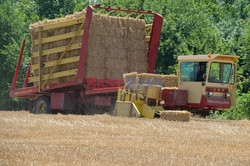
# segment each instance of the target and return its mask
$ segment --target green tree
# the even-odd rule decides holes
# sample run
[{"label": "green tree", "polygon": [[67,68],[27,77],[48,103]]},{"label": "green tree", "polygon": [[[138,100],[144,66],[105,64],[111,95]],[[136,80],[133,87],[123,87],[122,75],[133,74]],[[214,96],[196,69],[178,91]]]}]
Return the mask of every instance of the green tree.
[{"label": "green tree", "polygon": [[[28,26],[30,22],[27,19],[25,12],[24,13],[20,5],[20,4],[28,1],[2,1],[0,7],[0,39],[1,37],[0,44],[0,76],[1,80],[0,85],[1,89],[0,98],[1,98],[0,103],[0,109],[16,109],[20,108],[24,105],[23,100],[15,99],[11,99],[9,96],[9,92],[13,76],[15,69],[18,56],[19,52],[20,44],[25,35],[28,34]],[[26,55],[24,59],[24,63],[22,64],[22,68],[24,72],[28,57],[26,50]],[[24,75],[23,71],[19,74]],[[19,80],[19,86],[22,80]]]},{"label": "green tree", "polygon": [[68,14],[72,14],[75,7],[75,1],[69,0],[35,0],[37,7],[37,14],[39,15],[40,19],[53,19],[57,17],[61,17]]}]

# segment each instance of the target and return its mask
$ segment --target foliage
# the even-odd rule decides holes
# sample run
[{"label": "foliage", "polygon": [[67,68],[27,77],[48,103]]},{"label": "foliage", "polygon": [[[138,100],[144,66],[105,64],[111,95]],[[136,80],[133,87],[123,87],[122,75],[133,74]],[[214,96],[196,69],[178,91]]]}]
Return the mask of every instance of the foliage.
[{"label": "foliage", "polygon": [[51,19],[55,19],[53,18],[64,16],[64,15],[72,13],[75,5],[75,2],[71,0],[57,0],[49,1],[47,0],[43,1],[39,0],[35,0],[35,2],[37,6],[37,14],[39,15],[40,19],[47,19],[45,18]]},{"label": "foliage", "polygon": [[237,104],[236,106],[231,108],[228,110],[223,111],[219,111],[214,114],[211,115],[210,118],[220,119],[237,120],[246,119],[250,119],[250,92],[245,94],[237,98]]},{"label": "foliage", "polygon": [[[33,21],[37,21],[38,19],[32,10],[33,10],[33,3],[29,3],[29,0],[11,1],[1,1],[0,8],[0,41],[0,76],[1,80],[0,85],[1,89],[0,98],[1,98],[0,103],[0,109],[20,109],[26,106],[25,100],[13,99],[9,98],[9,92],[13,75],[15,70],[17,59],[19,52],[20,46],[20,42],[26,35],[29,42],[29,34],[28,25]],[[26,50],[24,57],[24,62],[21,67],[22,71],[20,74],[20,79],[18,83],[19,87],[24,77],[24,72],[28,61],[28,57],[30,54],[30,52]],[[30,48],[30,44],[27,41],[27,49]]]},{"label": "foliage", "polygon": [[[23,100],[17,99],[12,99],[8,97],[10,87],[15,68],[22,39],[26,36],[27,45],[22,66],[22,70],[18,84],[19,87],[22,82],[30,55],[30,49],[29,24],[45,19],[50,19],[63,16],[81,10],[90,4],[98,3],[104,5],[109,5],[115,7],[127,8],[145,10],[151,10],[160,13],[164,18],[164,24],[162,28],[161,39],[158,54],[157,64],[155,73],[163,73],[174,74],[177,67],[177,55],[217,53],[225,54],[240,55],[238,73],[242,79],[238,85],[238,94],[247,93],[250,88],[250,82],[249,80],[250,72],[250,5],[249,0],[237,0],[233,1],[225,0],[159,0],[155,1],[149,0],[90,0],[20,0],[0,0],[0,76],[1,80],[0,85],[1,89],[0,98],[0,109],[18,109],[23,108],[26,104]],[[151,18],[145,17],[146,21]]]}]

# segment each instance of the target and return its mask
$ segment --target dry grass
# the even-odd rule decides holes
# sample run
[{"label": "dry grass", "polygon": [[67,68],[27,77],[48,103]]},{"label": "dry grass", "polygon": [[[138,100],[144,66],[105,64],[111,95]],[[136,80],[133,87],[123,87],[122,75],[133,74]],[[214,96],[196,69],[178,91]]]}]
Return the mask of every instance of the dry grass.
[{"label": "dry grass", "polygon": [[42,165],[40,164],[66,165],[167,165],[250,165],[250,121],[220,121],[193,119],[189,122],[175,122],[156,119],[155,120],[103,116],[51,115],[34,115],[27,112],[8,112],[0,111],[0,123],[1,127],[0,134],[0,165]]}]

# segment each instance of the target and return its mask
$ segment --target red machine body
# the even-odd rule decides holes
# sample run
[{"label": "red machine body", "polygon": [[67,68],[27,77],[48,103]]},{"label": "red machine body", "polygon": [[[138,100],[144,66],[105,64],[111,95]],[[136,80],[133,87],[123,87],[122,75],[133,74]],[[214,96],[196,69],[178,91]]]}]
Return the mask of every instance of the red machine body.
[{"label": "red machine body", "polygon": [[[184,109],[189,110],[200,109],[214,110],[219,108],[223,109],[227,109],[231,107],[231,102],[229,98],[221,97],[210,97],[203,95],[202,95],[199,103],[188,103],[188,92],[187,90],[171,89],[163,89],[161,94],[161,98],[164,102],[163,107],[167,109]],[[223,90],[223,92],[228,92],[228,89]]]},{"label": "red machine body", "polygon": [[187,105],[187,96],[188,94],[186,90],[170,89],[163,89],[162,92],[162,98],[164,102],[163,106],[166,107],[170,108],[173,107],[182,107]]}]

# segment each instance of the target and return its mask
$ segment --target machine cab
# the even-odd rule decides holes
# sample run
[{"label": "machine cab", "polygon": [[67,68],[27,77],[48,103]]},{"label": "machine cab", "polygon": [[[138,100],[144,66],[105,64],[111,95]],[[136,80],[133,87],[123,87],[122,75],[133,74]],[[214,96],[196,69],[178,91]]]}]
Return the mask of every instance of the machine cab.
[{"label": "machine cab", "polygon": [[208,55],[179,56],[178,59],[179,70],[178,71],[178,89],[183,90],[187,90],[188,94],[187,106],[191,109],[227,109],[234,105],[236,100],[236,73],[238,56],[218,55],[219,54],[213,55],[208,54]]}]

